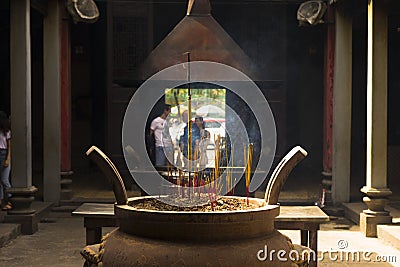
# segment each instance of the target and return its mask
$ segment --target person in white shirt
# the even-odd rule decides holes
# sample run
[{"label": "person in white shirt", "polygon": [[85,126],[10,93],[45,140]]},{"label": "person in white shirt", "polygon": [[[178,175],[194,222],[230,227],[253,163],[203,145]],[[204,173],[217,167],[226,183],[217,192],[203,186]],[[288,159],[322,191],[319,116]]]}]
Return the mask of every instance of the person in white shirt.
[{"label": "person in white shirt", "polygon": [[12,187],[11,186],[9,178],[10,168],[10,159],[11,137],[10,122],[9,118],[5,112],[0,111],[0,205],[2,208],[2,210],[8,210],[12,209],[12,204],[6,200],[12,195],[8,194],[5,197],[4,191]]},{"label": "person in white shirt", "polygon": [[173,145],[171,137],[169,131],[168,122],[166,120],[171,111],[171,106],[166,104],[163,111],[162,115],[161,115],[153,120],[150,127],[150,135],[154,135],[155,143],[155,155],[156,161],[155,166],[167,166],[168,162],[173,162]]}]

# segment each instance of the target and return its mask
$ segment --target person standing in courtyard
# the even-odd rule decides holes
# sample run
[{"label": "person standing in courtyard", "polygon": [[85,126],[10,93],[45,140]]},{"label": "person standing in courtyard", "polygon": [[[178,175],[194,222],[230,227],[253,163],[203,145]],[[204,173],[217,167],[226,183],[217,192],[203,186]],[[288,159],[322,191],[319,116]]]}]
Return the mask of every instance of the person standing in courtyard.
[{"label": "person standing in courtyard", "polygon": [[199,129],[200,137],[196,146],[198,150],[199,169],[203,171],[208,163],[207,148],[210,142],[210,132],[205,129],[205,123],[203,119],[203,117],[199,116],[195,118],[195,123]]},{"label": "person standing in courtyard", "polygon": [[[182,113],[182,118],[183,120],[186,124],[183,130],[183,134],[180,136],[179,143],[180,150],[181,150],[183,154],[183,158],[184,166],[186,169],[189,165],[188,144],[189,139],[188,132],[189,127],[188,126],[188,112],[187,110]],[[194,156],[195,156],[194,152],[197,150],[198,152],[198,147],[200,136],[200,131],[196,123],[191,122],[192,124],[191,136],[192,140],[191,147],[191,161],[194,160]]]},{"label": "person standing in courtyard", "polygon": [[[167,124],[167,118],[171,111],[171,106],[166,104],[161,115],[153,120],[150,127],[150,135],[154,135],[155,143],[155,157],[156,161],[155,166],[167,166],[169,161],[173,162],[173,145],[171,137],[169,133],[169,128]],[[171,156],[172,153],[172,158]]]},{"label": "person standing in courtyard", "polygon": [[11,131],[10,122],[9,118],[5,112],[0,111],[0,205],[3,210],[8,210],[12,209],[12,205],[8,200],[9,195],[8,195],[3,191],[7,191],[11,186],[9,178],[11,159]]}]

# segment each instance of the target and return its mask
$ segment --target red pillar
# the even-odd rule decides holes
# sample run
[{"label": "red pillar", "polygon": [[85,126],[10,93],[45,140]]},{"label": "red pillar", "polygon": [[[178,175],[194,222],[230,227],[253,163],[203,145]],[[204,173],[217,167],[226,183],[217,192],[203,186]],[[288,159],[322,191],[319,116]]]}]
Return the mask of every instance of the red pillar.
[{"label": "red pillar", "polygon": [[72,173],[71,168],[71,82],[70,61],[71,57],[70,48],[70,21],[69,16],[66,11],[64,6],[63,8],[64,10],[62,18],[61,29],[61,175],[68,175]]},{"label": "red pillar", "polygon": [[331,176],[332,168],[332,132],[333,110],[333,97],[334,75],[334,68],[335,46],[335,33],[334,14],[334,10],[330,5],[327,12],[328,21],[326,38],[325,45],[325,51],[324,74],[324,105],[323,128],[323,174],[326,176]]},{"label": "red pillar", "polygon": [[332,202],[331,192],[332,180],[332,135],[333,113],[333,99],[334,77],[335,44],[335,12],[333,7],[329,5],[327,12],[327,29],[325,43],[324,79],[324,98],[323,131],[323,169],[322,174],[324,178],[322,181],[323,189],[321,205],[331,204]]}]

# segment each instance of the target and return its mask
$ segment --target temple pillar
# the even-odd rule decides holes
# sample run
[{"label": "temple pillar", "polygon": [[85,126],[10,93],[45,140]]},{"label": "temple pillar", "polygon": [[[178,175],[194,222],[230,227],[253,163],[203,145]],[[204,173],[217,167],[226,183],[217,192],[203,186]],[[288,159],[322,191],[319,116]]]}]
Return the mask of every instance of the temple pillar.
[{"label": "temple pillar", "polygon": [[70,40],[70,17],[63,5],[62,11],[61,32],[61,49],[62,53],[61,58],[61,120],[61,193],[60,200],[70,200],[72,197],[72,191],[70,188],[72,181],[70,177],[73,173],[71,166],[71,63]]},{"label": "temple pillar", "polygon": [[16,0],[10,2],[10,50],[11,86],[11,111],[12,141],[11,149],[12,161],[12,178],[13,187],[9,190],[13,196],[11,201],[14,205],[14,209],[8,212],[12,214],[28,214],[36,212],[30,208],[31,204],[34,199],[33,194],[38,190],[32,184],[32,142],[31,137],[32,133],[31,120],[31,49],[30,26],[30,0]]},{"label": "temple pillar", "polygon": [[44,18],[44,30],[43,34],[44,38],[44,97],[43,142],[44,146],[43,153],[43,171],[44,201],[51,202],[58,204],[60,200],[61,187],[60,182],[61,160],[61,100],[61,38],[61,2],[58,0],[48,1],[48,10],[47,14]]},{"label": "temple pillar", "polygon": [[335,24],[330,22],[335,20],[335,11],[332,5],[328,5],[327,18],[328,22],[325,40],[324,59],[324,94],[323,117],[323,168],[322,175],[323,177],[322,182],[323,190],[321,202],[321,207],[332,205],[332,131],[333,109],[333,99],[335,55]]},{"label": "temple pillar", "polygon": [[12,194],[10,201],[14,206],[12,210],[8,211],[8,216],[5,218],[6,222],[17,222],[22,224],[21,230],[25,234],[31,234],[37,230],[37,222],[29,220],[36,211],[30,206],[34,200],[34,195],[37,191],[36,187],[32,185],[32,149],[31,104],[31,49],[30,16],[30,0],[12,0],[10,4],[10,63],[11,107],[11,119],[12,143],[11,147],[12,165],[12,188],[7,191]]},{"label": "temple pillar", "polygon": [[335,58],[334,79],[333,102],[332,143],[332,180],[333,178],[332,193],[333,203],[337,204],[350,201],[350,187],[351,129],[352,97],[352,19],[346,1],[336,3],[335,24],[336,29],[335,40]]},{"label": "temple pillar", "polygon": [[387,187],[387,63],[387,13],[385,1],[377,0],[369,0],[368,5],[368,48],[367,81],[367,155],[366,185],[360,190],[367,195],[363,200],[369,208],[360,214],[360,228],[367,237],[377,237],[377,224],[387,224],[391,223],[392,219],[389,212],[384,209],[388,201],[387,197],[392,194],[391,190]]}]

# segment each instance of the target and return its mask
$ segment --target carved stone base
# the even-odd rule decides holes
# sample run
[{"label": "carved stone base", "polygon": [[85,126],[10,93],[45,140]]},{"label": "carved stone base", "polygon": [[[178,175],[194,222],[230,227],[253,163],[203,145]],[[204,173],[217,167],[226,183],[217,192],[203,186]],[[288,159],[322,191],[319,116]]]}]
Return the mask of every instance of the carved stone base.
[{"label": "carved stone base", "polygon": [[49,213],[51,209],[53,203],[49,203],[45,202],[35,201],[32,205],[32,206],[35,211],[35,213],[23,215],[7,214],[4,219],[4,222],[9,223],[16,224],[20,224],[21,233],[25,235],[29,235],[35,233],[38,229],[38,225],[41,219]]},{"label": "carved stone base", "polygon": [[30,214],[35,213],[35,210],[31,208],[31,205],[34,200],[34,195],[38,190],[36,187],[32,186],[31,187],[23,188],[19,188],[13,187],[7,190],[7,192],[12,194],[12,195],[9,199],[13,206],[13,209],[8,211],[8,214],[13,215],[26,215]]},{"label": "carved stone base", "polygon": [[24,234],[32,234],[37,231],[39,221],[36,215],[36,210],[31,207],[32,203],[34,200],[34,195],[38,189],[33,186],[25,188],[19,188],[15,187],[11,188],[6,192],[13,194],[9,199],[13,206],[13,209],[8,211],[5,217],[5,222],[12,223],[17,223],[21,224],[21,232]]},{"label": "carved stone base", "polygon": [[364,186],[360,191],[364,193],[368,196],[372,198],[384,198],[389,196],[393,193],[392,192],[389,188],[375,188]]},{"label": "carved stone base", "polygon": [[362,213],[360,213],[360,230],[364,233],[366,237],[377,237],[377,225],[380,224],[391,224],[392,222],[392,216],[390,216],[389,212],[386,212],[386,215],[381,214],[380,216],[370,215],[369,215],[364,212],[368,210],[366,210]]},{"label": "carved stone base", "polygon": [[61,172],[61,182],[60,180],[61,185],[60,200],[63,201],[67,201],[72,199],[72,191],[70,188],[70,187],[72,183],[72,179],[68,178],[73,174],[73,171],[69,171],[67,172]]},{"label": "carved stone base", "polygon": [[366,237],[377,237],[377,224],[392,224],[392,217],[389,212],[385,210],[385,207],[388,202],[387,196],[391,195],[393,193],[387,188],[378,189],[376,188],[370,188],[365,186],[361,190],[361,192],[365,193],[367,196],[363,198],[363,202],[367,205],[368,209],[363,211],[360,215],[360,230],[364,233]]},{"label": "carved stone base", "polygon": [[386,198],[377,198],[363,197],[363,202],[367,205],[368,209],[363,212],[370,215],[380,216],[380,213],[385,214],[388,212],[384,209],[389,200]]}]

